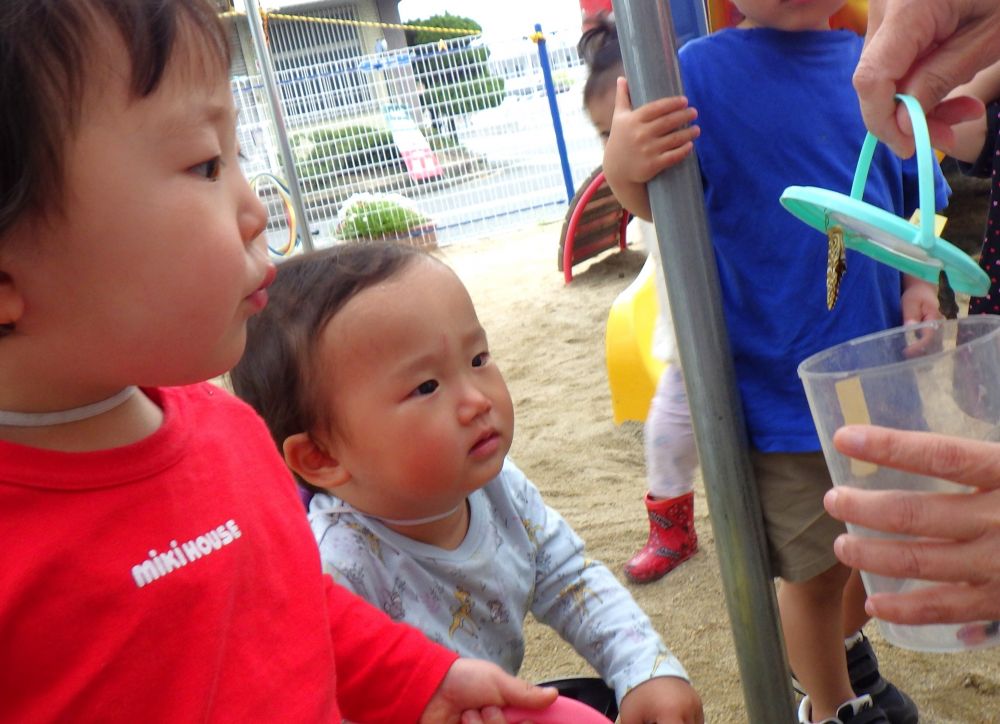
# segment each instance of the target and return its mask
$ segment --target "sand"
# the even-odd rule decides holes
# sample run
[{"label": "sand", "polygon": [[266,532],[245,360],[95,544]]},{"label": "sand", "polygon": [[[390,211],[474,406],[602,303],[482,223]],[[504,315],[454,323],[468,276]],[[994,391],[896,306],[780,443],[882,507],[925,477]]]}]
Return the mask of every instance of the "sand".
[{"label": "sand", "polygon": [[[566,286],[556,266],[559,222],[444,248],[438,253],[466,282],[490,339],[491,351],[503,370],[515,404],[516,430],[511,456],[541,490],[549,505],[561,512],[587,543],[589,555],[606,563],[624,583],[621,567],[644,539],[648,529],[641,499],[645,489],[641,424],[613,425],[604,363],[604,330],[609,305],[634,277],[645,259],[642,251],[611,252],[576,267],[574,281]],[[700,480],[696,488],[696,522],[701,548],[694,558],[658,582],[641,586],[626,584],[688,671],[704,702],[707,723],[746,722],[747,718],[703,487]],[[881,639],[873,622],[866,629],[878,652],[883,674],[910,694],[921,709],[921,721],[930,724],[974,724],[1000,722],[1000,648],[961,654],[923,654],[895,648]],[[532,681],[593,673],[586,663],[551,630],[532,621],[528,626],[528,647],[522,675]]]}]

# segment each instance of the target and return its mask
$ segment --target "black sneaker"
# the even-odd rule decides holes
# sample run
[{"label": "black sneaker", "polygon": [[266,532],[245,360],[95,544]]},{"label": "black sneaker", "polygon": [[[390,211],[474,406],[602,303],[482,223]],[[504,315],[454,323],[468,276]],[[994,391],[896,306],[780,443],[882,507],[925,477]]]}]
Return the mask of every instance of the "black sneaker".
[{"label": "black sneaker", "polygon": [[869,641],[862,631],[861,636],[846,653],[849,676],[853,691],[859,696],[866,694],[870,695],[876,705],[884,711],[890,724],[918,724],[919,718],[917,707],[910,697],[880,675],[877,658]]},{"label": "black sneaker", "polygon": [[[849,676],[852,688],[857,696],[868,694],[879,708],[883,710],[890,724],[918,724],[919,716],[917,707],[910,697],[882,677],[878,669],[878,662],[869,640],[859,631],[860,637],[846,653]],[[792,685],[795,692],[800,696],[805,696],[805,692],[793,673]]]},{"label": "black sneaker", "polygon": [[886,716],[885,712],[873,702],[871,696],[863,695],[842,704],[839,708],[835,717],[815,722],[811,719],[811,703],[808,696],[804,697],[798,709],[798,717],[800,724],[890,724],[890,720]]}]

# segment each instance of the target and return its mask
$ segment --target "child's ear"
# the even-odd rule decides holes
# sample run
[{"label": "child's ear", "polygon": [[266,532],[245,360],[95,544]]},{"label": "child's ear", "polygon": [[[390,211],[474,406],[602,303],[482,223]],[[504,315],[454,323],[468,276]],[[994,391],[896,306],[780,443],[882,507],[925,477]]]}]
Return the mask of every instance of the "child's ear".
[{"label": "child's ear", "polygon": [[10,275],[0,270],[0,337],[4,336],[13,330],[23,314],[24,310],[24,301]]},{"label": "child's ear", "polygon": [[317,444],[308,433],[302,432],[287,437],[283,444],[283,452],[286,463],[293,471],[310,484],[320,488],[331,490],[352,480],[350,473],[339,460],[333,457]]}]

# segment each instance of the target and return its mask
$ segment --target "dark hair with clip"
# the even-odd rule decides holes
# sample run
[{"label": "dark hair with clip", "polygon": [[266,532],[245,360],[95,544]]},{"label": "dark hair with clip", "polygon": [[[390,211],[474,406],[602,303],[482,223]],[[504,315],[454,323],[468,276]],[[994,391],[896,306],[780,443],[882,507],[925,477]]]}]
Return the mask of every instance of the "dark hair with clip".
[{"label": "dark hair with clip", "polygon": [[[279,265],[275,281],[268,289],[268,306],[248,321],[245,353],[229,375],[234,392],[253,407],[263,418],[279,451],[289,436],[336,423],[317,402],[321,397],[320,379],[327,383],[338,375],[337,369],[317,368],[316,357],[323,330],[351,299],[364,290],[395,276],[417,259],[434,259],[427,254],[412,247],[392,242],[347,242],[330,248],[293,257]],[[314,493],[318,490],[299,477],[298,482]]]},{"label": "dark hair with clip", "polygon": [[200,43],[195,50],[208,62],[228,74],[229,51],[226,33],[214,7],[206,0],[1,0],[0,5],[0,238],[26,212],[41,215],[61,207],[64,146],[79,122],[89,68],[106,31],[118,32],[130,59],[130,86],[134,98],[146,97],[157,89],[182,33]]},{"label": "dark hair with clip", "polygon": [[583,93],[584,107],[596,96],[601,95],[610,88],[614,87],[617,77],[623,74],[622,56],[615,24],[605,12],[589,20],[591,27],[583,33],[577,45],[578,53],[590,69]]}]

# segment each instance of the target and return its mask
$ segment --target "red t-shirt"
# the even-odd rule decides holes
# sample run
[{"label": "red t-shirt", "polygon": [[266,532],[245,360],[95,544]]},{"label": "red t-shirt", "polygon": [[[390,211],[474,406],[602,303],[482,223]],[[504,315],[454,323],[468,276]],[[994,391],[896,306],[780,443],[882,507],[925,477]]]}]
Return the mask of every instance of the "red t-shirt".
[{"label": "red t-shirt", "polygon": [[249,407],[211,384],[145,391],[164,409],[164,423],[154,435],[126,447],[87,453],[53,452],[0,442],[0,720],[7,721],[280,722],[415,721],[456,657],[414,629],[398,624],[322,575],[317,550],[292,481],[261,421]]}]

